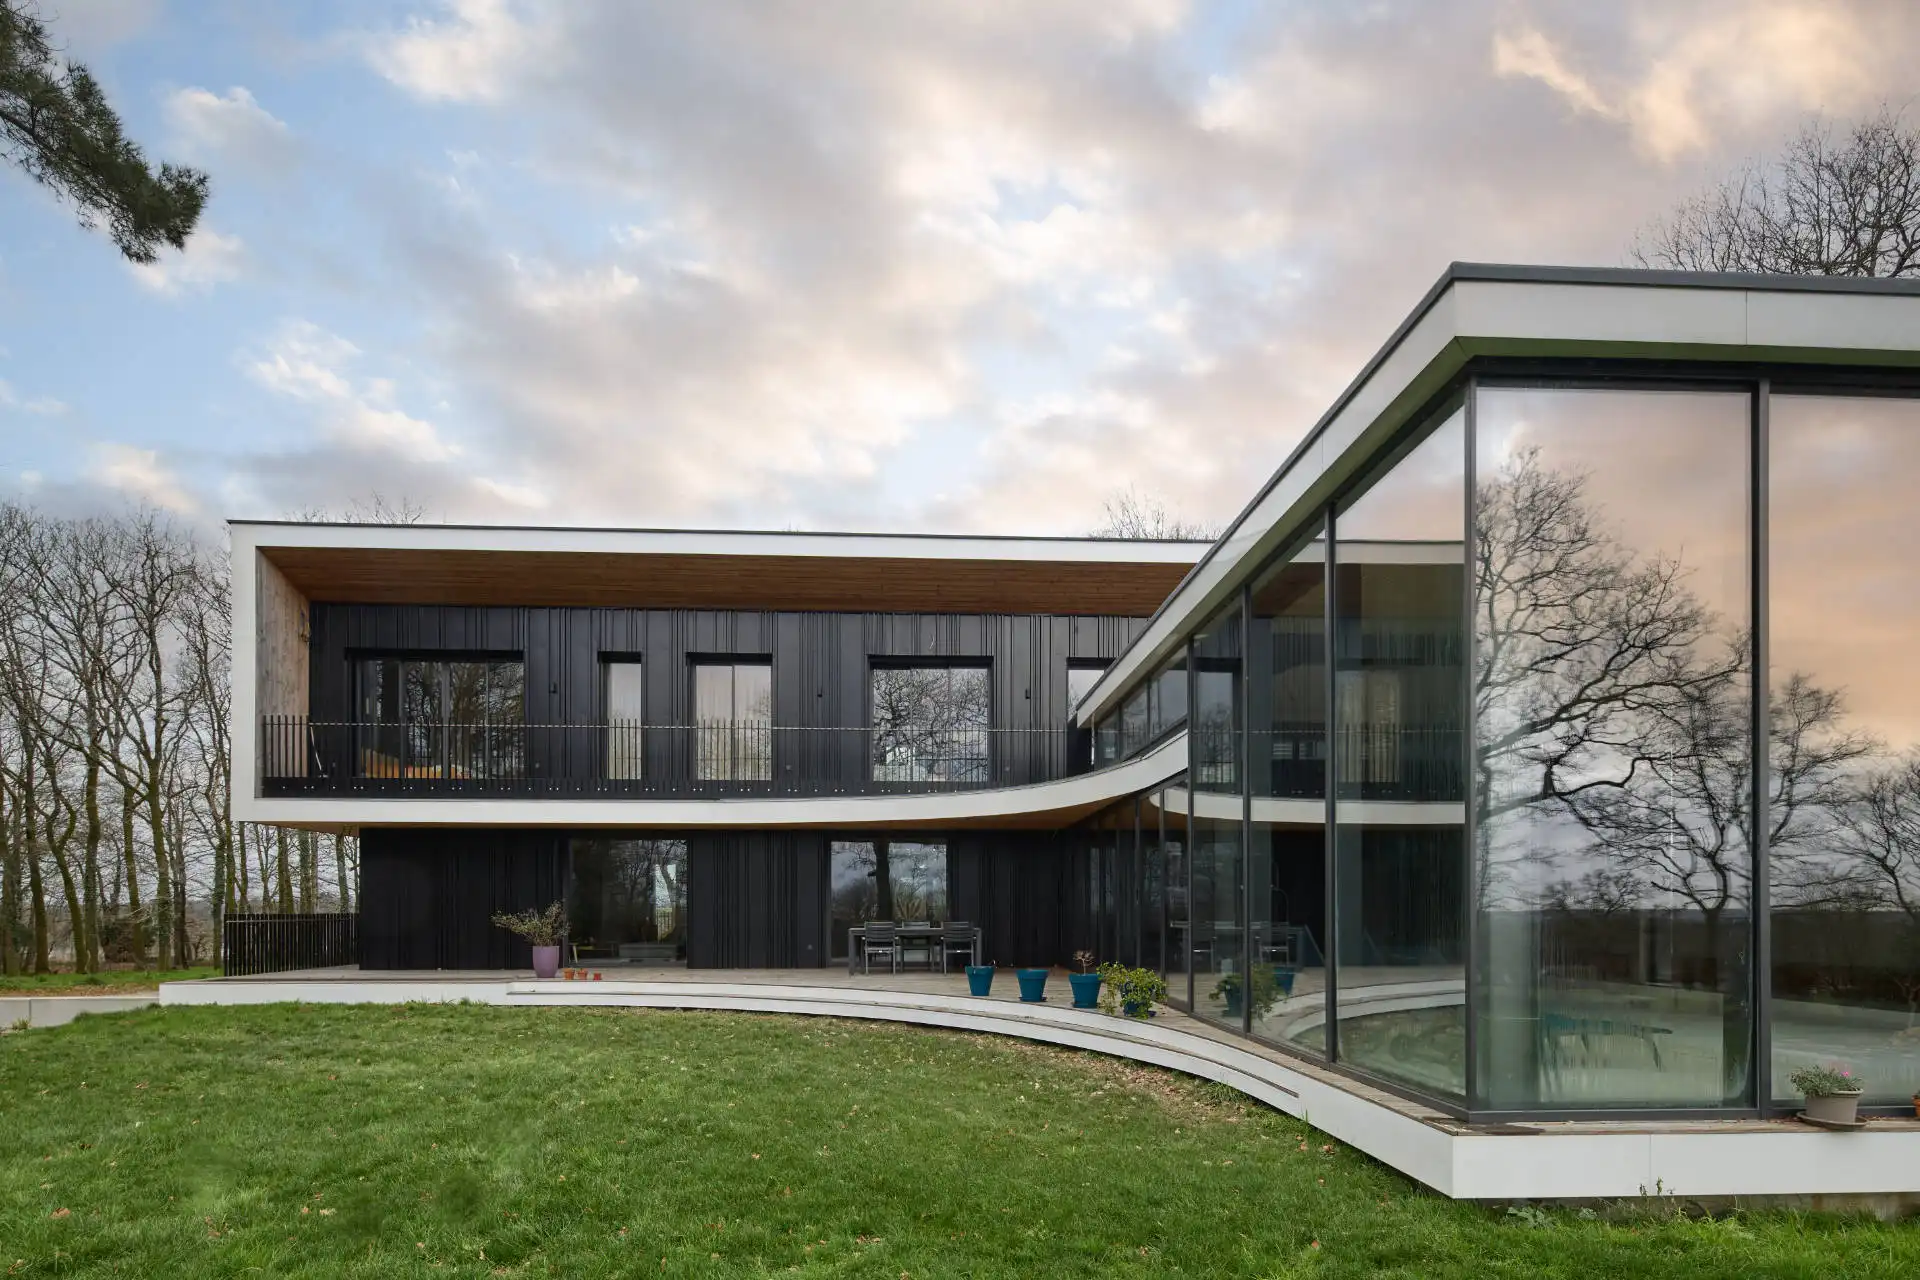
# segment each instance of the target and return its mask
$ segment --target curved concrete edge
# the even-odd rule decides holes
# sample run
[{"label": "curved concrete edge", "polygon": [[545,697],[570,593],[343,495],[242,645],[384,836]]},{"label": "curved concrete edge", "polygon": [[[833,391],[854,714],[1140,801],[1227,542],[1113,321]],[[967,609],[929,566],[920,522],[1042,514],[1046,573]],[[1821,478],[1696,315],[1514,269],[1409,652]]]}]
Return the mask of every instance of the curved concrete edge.
[{"label": "curved concrete edge", "polygon": [[1622,1128],[1616,1131],[1463,1132],[1441,1127],[1236,1045],[1154,1023],[1133,1022],[1058,1006],[891,991],[728,982],[576,983],[529,981],[274,981],[163,983],[160,1002],[165,1006],[291,1003],[473,1002],[525,1007],[624,1007],[794,1014],[906,1023],[1048,1043],[1137,1061],[1223,1084],[1290,1116],[1450,1197],[1493,1201],[1701,1197],[1863,1198],[1920,1195],[1920,1130],[1828,1134],[1788,1123],[1763,1128]]},{"label": "curved concrete edge", "polygon": [[98,1015],[122,1012],[160,1004],[158,995],[52,996],[29,995],[25,996],[0,996],[0,1028],[10,1029],[22,1019],[32,1028],[66,1025],[82,1014]]}]

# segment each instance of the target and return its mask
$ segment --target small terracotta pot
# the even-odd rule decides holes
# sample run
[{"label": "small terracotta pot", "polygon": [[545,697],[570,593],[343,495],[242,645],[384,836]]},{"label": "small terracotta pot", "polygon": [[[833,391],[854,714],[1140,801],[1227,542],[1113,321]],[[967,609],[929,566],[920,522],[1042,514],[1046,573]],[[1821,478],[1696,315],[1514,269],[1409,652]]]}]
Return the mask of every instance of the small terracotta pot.
[{"label": "small terracotta pot", "polygon": [[592,981],[601,981],[603,977],[602,971],[594,971],[592,974]]},{"label": "small terracotta pot", "polygon": [[1916,1093],[1912,1099],[1914,1107],[1916,1118],[1920,1118],[1920,1093]]}]

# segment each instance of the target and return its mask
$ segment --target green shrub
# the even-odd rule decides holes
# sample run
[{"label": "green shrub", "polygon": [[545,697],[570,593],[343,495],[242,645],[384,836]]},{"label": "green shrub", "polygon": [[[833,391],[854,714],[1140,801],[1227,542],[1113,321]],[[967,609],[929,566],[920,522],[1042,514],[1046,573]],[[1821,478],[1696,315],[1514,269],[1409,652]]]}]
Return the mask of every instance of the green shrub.
[{"label": "green shrub", "polygon": [[[1104,1012],[1143,1019],[1149,1016],[1153,1005],[1164,1001],[1169,993],[1166,982],[1160,974],[1150,969],[1125,967],[1115,963],[1107,963],[1098,969],[1103,981],[1100,1004]],[[1127,1013],[1129,1005],[1136,1011]]]},{"label": "green shrub", "polygon": [[1835,1065],[1801,1067],[1790,1073],[1789,1079],[1793,1087],[1807,1097],[1823,1097],[1863,1090],[1865,1080],[1847,1068]]}]

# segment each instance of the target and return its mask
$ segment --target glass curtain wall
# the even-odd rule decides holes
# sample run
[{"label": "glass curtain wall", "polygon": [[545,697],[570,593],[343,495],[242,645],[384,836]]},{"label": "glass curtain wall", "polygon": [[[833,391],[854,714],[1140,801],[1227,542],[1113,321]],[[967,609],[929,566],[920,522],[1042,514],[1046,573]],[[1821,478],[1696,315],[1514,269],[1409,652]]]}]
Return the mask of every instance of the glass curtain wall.
[{"label": "glass curtain wall", "polygon": [[1170,998],[1186,1006],[1190,1001],[1189,965],[1191,939],[1188,908],[1189,862],[1187,855],[1188,794],[1183,779],[1165,789],[1143,798],[1142,827],[1145,838],[1158,839],[1157,868],[1163,945],[1160,955],[1143,958],[1143,965],[1156,966],[1168,983]]},{"label": "glass curtain wall", "polygon": [[1335,797],[1333,957],[1337,1059],[1432,1094],[1465,1097],[1465,857],[1462,775],[1464,711],[1465,408],[1452,406],[1335,512],[1333,557],[1333,721],[1330,735]]},{"label": "glass curtain wall", "polygon": [[1742,1105],[1750,1096],[1751,688],[1749,451],[1751,399],[1747,391],[1481,386],[1474,411],[1473,796],[1478,946],[1476,1104],[1490,1110]]},{"label": "glass curtain wall", "polygon": [[1248,855],[1250,938],[1250,1013],[1252,1034],[1282,1044],[1324,1054],[1328,990],[1326,964],[1327,855],[1325,781],[1327,707],[1325,548],[1317,527],[1304,549],[1280,557],[1255,578],[1250,591],[1248,773],[1252,795]]},{"label": "glass curtain wall", "polygon": [[1914,645],[1920,634],[1920,572],[1913,553],[1920,536],[1914,481],[1920,477],[1920,401],[1905,398],[1775,395],[1769,405],[1769,814],[1772,1094],[1779,1101],[1796,1097],[1788,1077],[1798,1067],[1841,1061],[1864,1077],[1867,1102],[1899,1103],[1920,1091],[1920,756],[1920,677]]},{"label": "glass curtain wall", "polygon": [[1189,834],[1191,865],[1189,902],[1194,992],[1192,1010],[1197,1016],[1241,1030],[1247,1023],[1243,832],[1244,822],[1242,613],[1237,602],[1213,617],[1192,640],[1189,658],[1191,672],[1190,767],[1192,790]]}]

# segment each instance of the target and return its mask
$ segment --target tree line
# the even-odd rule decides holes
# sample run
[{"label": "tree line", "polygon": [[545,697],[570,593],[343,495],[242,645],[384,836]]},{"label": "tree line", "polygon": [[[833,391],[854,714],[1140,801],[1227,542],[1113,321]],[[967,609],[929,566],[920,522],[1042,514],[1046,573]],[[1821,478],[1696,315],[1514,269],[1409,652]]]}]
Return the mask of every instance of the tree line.
[{"label": "tree line", "polygon": [[221,923],[230,912],[350,910],[358,853],[353,839],[234,822],[229,792],[231,742],[228,713],[232,646],[229,568],[225,547],[210,545],[160,512],[142,508],[103,516],[62,518],[19,504],[0,505],[0,972],[92,971],[124,963],[176,967],[219,962]]}]

